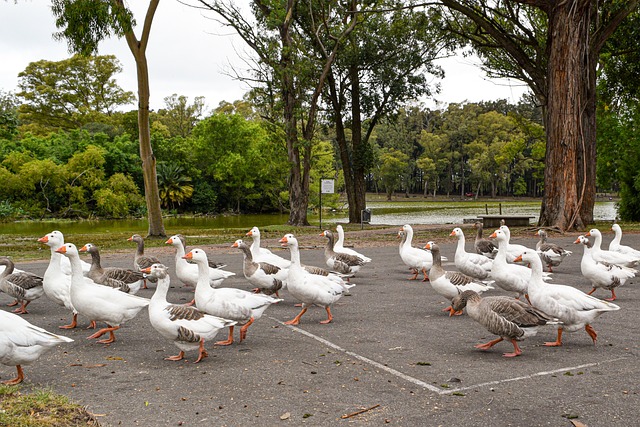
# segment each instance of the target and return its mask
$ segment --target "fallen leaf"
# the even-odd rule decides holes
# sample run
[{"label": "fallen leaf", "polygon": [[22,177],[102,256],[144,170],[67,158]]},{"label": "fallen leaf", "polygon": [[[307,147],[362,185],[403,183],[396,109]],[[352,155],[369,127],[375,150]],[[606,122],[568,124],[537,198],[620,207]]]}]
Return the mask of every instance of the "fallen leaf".
[{"label": "fallen leaf", "polygon": [[105,364],[94,364],[90,365],[83,365],[83,367],[88,368],[92,368],[103,367],[107,365]]},{"label": "fallen leaf", "polygon": [[125,360],[121,357],[117,356],[108,356],[107,355],[106,360]]},{"label": "fallen leaf", "polygon": [[281,420],[285,420],[289,419],[291,415],[290,412],[285,412],[287,413],[282,414],[280,417]]},{"label": "fallen leaf", "polygon": [[570,420],[571,423],[576,427],[587,427],[587,425],[577,420]]}]

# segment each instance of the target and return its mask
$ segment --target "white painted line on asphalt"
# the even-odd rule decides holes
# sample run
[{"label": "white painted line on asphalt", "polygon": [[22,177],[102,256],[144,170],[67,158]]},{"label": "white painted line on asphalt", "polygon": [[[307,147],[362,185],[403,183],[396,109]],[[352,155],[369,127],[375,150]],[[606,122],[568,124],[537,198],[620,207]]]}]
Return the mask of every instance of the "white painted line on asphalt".
[{"label": "white painted line on asphalt", "polygon": [[268,317],[272,320],[297,332],[332,348],[348,355],[420,387],[427,389],[440,395],[445,395],[466,390],[505,383],[530,379],[541,376],[552,375],[557,373],[564,372],[591,367],[627,359],[627,357],[621,357],[613,359],[570,367],[560,368],[555,370],[538,372],[533,374],[500,380],[486,382],[453,389],[442,389],[410,376],[380,363],[366,357],[343,348],[325,339],[297,327],[291,325],[287,325],[282,321],[273,317]]},{"label": "white painted line on asphalt", "polygon": [[386,372],[418,386],[440,394],[441,390],[439,388],[424,382],[416,378],[410,376],[373,360],[343,348],[325,339],[297,327],[286,324],[278,319],[272,317],[268,317],[278,323],[306,336],[316,340],[330,347]]},{"label": "white painted line on asphalt", "polygon": [[603,364],[606,364],[617,361],[627,359],[627,356],[603,361],[562,368],[550,371],[544,371],[528,375],[510,378],[471,385],[466,387],[462,387],[454,389],[438,390],[438,393],[442,395],[449,394],[456,392],[493,385],[497,385],[505,383],[530,379],[541,376],[553,375],[553,374],[591,367]]}]

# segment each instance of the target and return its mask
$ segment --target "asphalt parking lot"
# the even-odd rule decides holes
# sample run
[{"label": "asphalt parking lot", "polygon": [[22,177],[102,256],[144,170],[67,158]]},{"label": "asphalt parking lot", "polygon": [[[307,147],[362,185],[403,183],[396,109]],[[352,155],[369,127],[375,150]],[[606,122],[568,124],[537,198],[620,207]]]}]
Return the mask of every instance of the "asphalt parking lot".
[{"label": "asphalt parking lot", "polygon": [[[80,328],[59,332],[76,340],[51,351],[25,370],[25,386],[47,386],[86,406],[105,426],[188,426],[389,424],[393,425],[502,426],[571,426],[573,421],[589,426],[626,426],[638,424],[640,370],[638,362],[640,329],[640,289],[637,278],[617,290],[619,311],[604,314],[592,324],[598,334],[597,346],[583,330],[565,335],[562,348],[546,348],[541,343],[556,339],[553,326],[520,343],[523,355],[509,359],[501,356],[513,346],[504,342],[483,353],[472,346],[496,338],[465,315],[451,318],[441,310],[449,304],[432,290],[428,282],[406,280],[411,276],[399,258],[395,227],[390,227],[387,246],[355,248],[373,259],[353,280],[358,285],[333,306],[334,323],[321,325],[326,316],[324,309],[311,308],[296,328],[283,324],[299,312],[285,290],[282,296],[286,301],[270,307],[262,318],[249,328],[246,341],[219,348],[208,342],[209,357],[195,365],[196,354],[187,354],[188,363],[162,360],[179,350],[150,327],[146,309],[116,332],[117,342],[106,346],[87,339],[87,319],[80,318]],[[572,285],[586,292],[592,288],[579,272],[582,247],[572,244],[578,233],[550,236],[550,240],[574,252],[555,271],[552,282]],[[53,332],[71,319],[68,312],[44,298],[31,303],[26,319]],[[202,248],[237,274],[222,285],[251,290],[242,273],[242,254],[236,250],[219,245]],[[133,252],[102,253],[102,266],[132,266]],[[168,300],[178,303],[191,301],[193,290],[185,287],[173,276]],[[302,261],[307,264],[325,266],[321,248],[301,251]],[[17,264],[21,268],[43,275],[49,260]],[[173,270],[173,248],[167,247],[152,252]],[[453,260],[454,240],[439,242],[443,254]],[[623,243],[640,249],[640,235],[624,234]],[[414,247],[431,240],[428,231],[419,231],[414,239]],[[262,236],[263,244],[276,251],[278,236]],[[12,378],[16,369],[0,365],[0,379]],[[535,248],[536,237],[511,240]],[[472,231],[466,227],[468,252],[472,250]],[[605,248],[614,235],[603,229]],[[324,238],[300,244],[323,246]],[[153,289],[139,291],[138,296],[151,297]],[[604,299],[609,293],[599,289],[594,295]],[[0,304],[11,300],[2,293]],[[444,269],[456,268],[449,262]],[[505,294],[497,289],[490,294]],[[286,249],[278,253],[288,257]]]}]

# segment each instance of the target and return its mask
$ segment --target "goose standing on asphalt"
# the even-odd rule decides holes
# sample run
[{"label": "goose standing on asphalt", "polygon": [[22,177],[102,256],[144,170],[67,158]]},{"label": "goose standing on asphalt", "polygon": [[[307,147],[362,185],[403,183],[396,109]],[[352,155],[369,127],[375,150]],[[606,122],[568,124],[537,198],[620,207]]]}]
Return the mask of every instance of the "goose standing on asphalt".
[{"label": "goose standing on asphalt", "polygon": [[343,253],[335,252],[334,247],[334,237],[332,231],[326,230],[319,235],[327,238],[327,243],[324,251],[324,255],[327,266],[332,270],[344,274],[349,274],[353,275],[357,273],[363,265],[371,261],[367,261],[359,256]]},{"label": "goose standing on asphalt", "polygon": [[87,274],[87,276],[96,283],[118,289],[125,293],[136,294],[143,284],[145,277],[144,273],[130,269],[114,267],[102,267],[99,248],[91,243],[87,243],[78,251],[89,253],[92,258],[91,268]]},{"label": "goose standing on asphalt", "polygon": [[252,237],[252,243],[250,248],[254,262],[266,262],[270,264],[275,265],[281,268],[289,268],[291,261],[273,253],[268,249],[261,246],[261,234],[258,227],[254,227],[245,235]]},{"label": "goose standing on asphalt", "polygon": [[507,251],[506,258],[508,263],[513,263],[515,258],[521,254],[526,250],[534,250],[531,248],[529,248],[523,245],[511,243],[510,239],[511,235],[511,232],[508,226],[505,225],[505,221],[501,220],[502,225],[498,228],[505,234],[507,241]]},{"label": "goose standing on asphalt", "polygon": [[282,287],[288,276],[288,269],[282,269],[274,265],[264,262],[257,262],[253,261],[252,255],[249,247],[240,238],[233,243],[232,247],[240,249],[243,255],[243,273],[246,279],[255,287],[254,292],[257,293],[261,292],[267,295],[271,295],[275,294],[278,298],[278,292]]},{"label": "goose standing on asphalt", "polygon": [[9,306],[20,304],[20,307],[14,310],[14,313],[21,314],[28,314],[26,307],[30,302],[41,297],[44,293],[43,284],[43,278],[32,273],[24,271],[14,271],[14,263],[7,257],[0,257],[0,265],[5,267],[0,276],[0,291],[5,292],[16,300],[16,303],[9,304]]},{"label": "goose standing on asphalt", "polygon": [[284,324],[293,325],[298,325],[302,316],[305,314],[309,306],[314,305],[325,308],[327,315],[327,319],[319,323],[326,324],[332,322],[333,318],[330,307],[334,303],[338,301],[355,284],[339,283],[324,276],[307,273],[300,263],[300,257],[298,241],[293,234],[287,234],[279,241],[283,246],[289,248],[292,262],[288,272],[287,287],[288,290],[294,298],[302,302],[302,309],[299,314]]},{"label": "goose standing on asphalt", "polygon": [[[431,286],[438,294],[446,298],[449,302],[457,295],[466,290],[472,290],[478,293],[482,293],[493,288],[490,284],[484,282],[456,271],[445,271],[441,264],[441,256],[439,246],[432,242],[428,242],[424,248],[431,252],[433,257],[433,264],[429,272]],[[450,306],[441,311],[448,311],[450,315],[462,315],[462,310],[455,310]]]},{"label": "goose standing on asphalt", "polygon": [[70,293],[72,305],[78,312],[93,320],[106,322],[107,326],[88,337],[89,339],[98,338],[109,332],[109,338],[97,342],[107,344],[115,341],[114,331],[118,330],[123,323],[134,318],[141,310],[149,305],[148,299],[125,293],[113,288],[97,284],[92,281],[86,280],[82,273],[80,262],[79,253],[75,245],[67,243],[56,250],[71,260],[72,276]]},{"label": "goose standing on asphalt", "polygon": [[640,263],[640,259],[624,253],[601,249],[602,235],[600,231],[594,228],[587,232],[585,236],[594,238],[591,253],[592,258],[597,261],[605,262],[632,268],[636,266]]},{"label": "goose standing on asphalt", "polygon": [[338,238],[334,245],[334,251],[338,253],[344,253],[357,256],[362,259],[366,262],[371,262],[371,258],[367,257],[364,255],[350,248],[344,247],[344,231],[342,225],[337,225],[336,230]]},{"label": "goose standing on asphalt", "polygon": [[531,265],[532,272],[528,288],[528,293],[531,304],[548,315],[562,322],[558,327],[556,342],[546,342],[544,346],[562,346],[562,331],[573,332],[584,328],[595,344],[597,340],[597,334],[591,324],[597,317],[606,312],[618,310],[620,307],[612,303],[592,297],[575,288],[566,285],[545,283],[542,277],[542,262],[536,251],[528,250],[516,258],[516,262],[523,261]]},{"label": "goose standing on asphalt", "polygon": [[485,256],[492,259],[495,259],[498,249],[490,239],[483,238],[483,222],[478,221],[473,224],[477,231],[476,236],[474,243],[474,247],[477,253]]},{"label": "goose standing on asphalt", "polygon": [[183,359],[186,351],[198,350],[199,354],[194,363],[200,362],[208,354],[204,347],[205,341],[213,340],[221,329],[233,326],[237,322],[210,315],[193,307],[168,303],[166,299],[170,284],[170,278],[166,266],[159,264],[155,264],[150,267],[143,269],[143,272],[158,279],[156,290],[150,301],[148,312],[151,325],[165,338],[171,340],[180,350],[180,354],[165,358],[165,360],[178,361]]},{"label": "goose standing on asphalt", "polygon": [[538,251],[542,260],[546,265],[549,271],[552,272],[552,267],[559,266],[566,256],[571,255],[572,251],[568,251],[556,244],[547,241],[548,236],[545,230],[539,229],[536,234],[541,238],[536,244],[536,251]]},{"label": "goose standing on asphalt", "polygon": [[433,258],[431,252],[425,250],[421,248],[412,247],[413,229],[409,224],[406,224],[399,230],[398,235],[401,239],[399,250],[400,256],[404,264],[408,266],[412,270],[414,274],[409,280],[416,280],[419,273],[422,272],[423,276],[423,282],[429,280],[428,273],[433,264]]},{"label": "goose standing on asphalt", "polygon": [[633,248],[629,246],[623,245],[621,243],[622,234],[622,230],[619,224],[613,224],[611,228],[614,231],[615,235],[614,239],[610,242],[609,247],[609,251],[618,252],[628,255],[637,259],[640,259],[640,251]]},{"label": "goose standing on asphalt", "polygon": [[581,260],[581,269],[582,275],[590,281],[593,288],[587,295],[593,294],[597,288],[602,288],[611,292],[611,298],[605,299],[608,301],[613,301],[617,298],[615,292],[616,288],[625,284],[627,280],[635,277],[637,270],[630,268],[604,262],[595,261],[591,255],[592,245],[588,238],[581,235],[576,239],[575,244],[582,244],[584,249],[583,256]]},{"label": "goose standing on asphalt", "polygon": [[17,377],[13,379],[1,382],[7,385],[15,385],[21,383],[24,379],[24,373],[21,365],[29,365],[39,358],[42,354],[56,345],[62,343],[73,342],[72,339],[62,336],[56,335],[32,324],[17,315],[0,310],[0,363],[9,366],[16,366],[17,372]]},{"label": "goose standing on asphalt", "polygon": [[466,252],[465,245],[465,237],[461,228],[455,227],[449,236],[455,236],[457,239],[457,245],[455,253],[454,261],[457,269],[463,273],[472,277],[482,280],[489,279],[493,263],[492,259],[480,254]]},{"label": "goose standing on asphalt", "polygon": [[[237,322],[240,326],[240,341],[243,341],[246,337],[248,327],[261,317],[265,310],[272,304],[283,301],[266,295],[258,294],[235,288],[214,288],[210,287],[209,267],[206,253],[200,249],[193,249],[183,257],[188,260],[193,260],[198,266],[199,276],[195,292],[195,304],[198,309],[208,314]],[[230,325],[229,330],[228,340],[216,342],[219,345],[231,345],[233,341],[233,334],[234,326]]]},{"label": "goose standing on asphalt", "polygon": [[558,323],[541,311],[519,300],[504,296],[481,297],[478,293],[472,290],[466,290],[453,298],[452,303],[453,310],[460,311],[466,307],[468,316],[486,328],[490,332],[500,337],[483,344],[478,344],[474,347],[486,351],[496,344],[504,340],[510,341],[514,348],[514,353],[504,353],[503,357],[516,357],[523,353],[516,342],[526,337],[536,335],[538,328],[551,323]]}]

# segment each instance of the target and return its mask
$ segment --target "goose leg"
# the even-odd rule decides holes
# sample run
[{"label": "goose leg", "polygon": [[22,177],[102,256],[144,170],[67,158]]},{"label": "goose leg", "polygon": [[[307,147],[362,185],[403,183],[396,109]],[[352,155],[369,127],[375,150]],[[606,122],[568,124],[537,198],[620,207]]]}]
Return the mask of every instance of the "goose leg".
[{"label": "goose leg", "polygon": [[24,374],[21,365],[16,365],[17,373],[17,377],[11,380],[3,381],[2,383],[6,385],[16,385],[20,383],[24,380]]},{"label": "goose leg", "polygon": [[28,314],[28,311],[26,310],[26,306],[31,302],[27,300],[25,304],[25,300],[23,300],[20,307],[14,310],[14,313],[21,314]]},{"label": "goose leg", "polygon": [[199,352],[199,356],[195,362],[193,363],[197,363],[200,362],[203,358],[208,357],[208,352],[205,350],[204,345],[204,338],[201,338],[200,341]]},{"label": "goose leg", "polygon": [[449,317],[454,316],[458,316],[463,314],[463,310],[455,311],[451,306],[448,307],[442,310],[443,311],[449,312]]},{"label": "goose leg", "polygon": [[319,322],[322,324],[327,324],[332,322],[333,317],[331,313],[330,308],[328,305],[326,308],[325,307],[328,317],[326,320],[322,321]]},{"label": "goose leg", "polygon": [[558,328],[557,336],[557,340],[554,342],[545,342],[544,345],[547,346],[561,346],[562,344],[562,336],[563,330],[562,328]]},{"label": "goose leg", "polygon": [[489,349],[496,344],[504,340],[503,339],[502,337],[496,339],[483,344],[478,344],[473,347],[483,350],[487,350]]},{"label": "goose leg", "polygon": [[18,305],[19,303],[18,299],[16,299],[11,303],[7,304],[8,307],[12,307]]},{"label": "goose leg", "polygon": [[179,351],[181,352],[177,355],[164,358],[164,360],[177,361],[182,360],[184,356],[184,351]]},{"label": "goose leg", "polygon": [[411,268],[413,269],[411,269],[414,274],[412,277],[407,280],[416,280],[419,273],[419,270],[415,269]]},{"label": "goose leg", "polygon": [[229,332],[228,339],[224,341],[219,341],[214,344],[218,345],[224,345],[222,346],[231,345],[233,342],[233,334],[234,326],[232,325],[233,326],[229,326]]},{"label": "goose leg", "polygon": [[591,291],[586,294],[589,295],[590,295],[595,292],[596,288],[594,287]]},{"label": "goose leg", "polygon": [[98,326],[97,325],[95,320],[91,320],[90,324],[89,325],[86,329],[94,329]]},{"label": "goose leg", "polygon": [[59,326],[60,329],[72,329],[76,327],[77,325],[77,313],[74,313],[73,315],[72,322],[68,325]]},{"label": "goose leg", "polygon": [[595,346],[597,339],[597,334],[595,330],[591,327],[592,326],[588,324],[584,326],[586,331],[592,339]]},{"label": "goose leg", "polygon": [[607,298],[604,300],[611,301],[615,301],[617,298],[615,294],[615,289],[611,289],[611,294],[612,294],[611,298]]},{"label": "goose leg", "polygon": [[253,323],[255,319],[252,316],[249,321],[244,325],[240,328],[240,341],[243,341],[246,337],[247,330],[249,326]]},{"label": "goose leg", "polygon": [[108,339],[97,341],[99,343],[107,344],[111,343],[115,341],[115,336],[113,331],[118,330],[121,326],[117,326],[113,327],[109,325],[107,325],[108,327],[100,330],[95,333],[87,338],[88,339],[92,339],[101,337],[103,335],[108,332],[110,336],[109,337]]},{"label": "goose leg", "polygon": [[514,357],[518,356],[523,353],[522,352],[518,345],[516,340],[515,339],[511,339],[511,343],[513,344],[514,348],[514,352],[512,353],[504,353],[503,356],[506,357]]},{"label": "goose leg", "polygon": [[293,319],[284,323],[287,325],[298,325],[302,316],[307,311],[307,307],[303,305],[303,307],[300,313]]},{"label": "goose leg", "polygon": [[428,275],[426,269],[424,268],[422,268],[423,278],[422,282],[429,281]]}]

